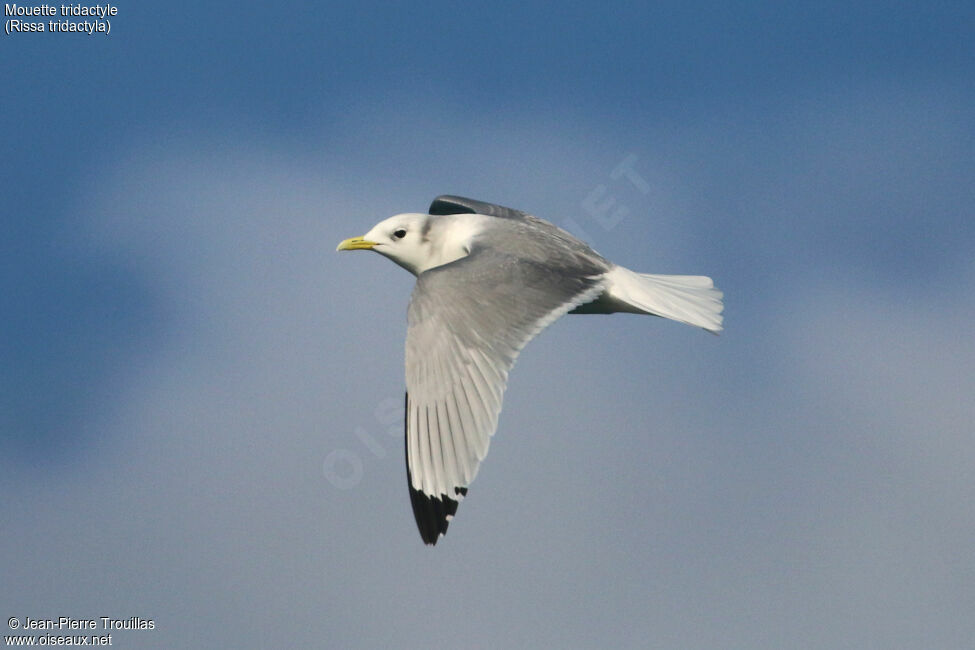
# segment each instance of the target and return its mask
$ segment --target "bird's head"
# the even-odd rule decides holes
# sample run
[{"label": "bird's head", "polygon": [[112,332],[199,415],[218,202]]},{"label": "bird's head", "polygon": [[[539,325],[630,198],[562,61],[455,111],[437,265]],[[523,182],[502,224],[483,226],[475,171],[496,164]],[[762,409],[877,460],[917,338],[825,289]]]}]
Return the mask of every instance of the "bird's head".
[{"label": "bird's head", "polygon": [[460,215],[438,216],[414,213],[406,213],[393,216],[379,223],[363,236],[347,239],[341,242],[335,250],[372,250],[385,256],[416,276],[428,269],[459,259],[470,252],[470,241],[478,229],[469,227],[469,218],[477,215]]},{"label": "bird's head", "polygon": [[341,242],[335,250],[372,250],[389,258],[412,273],[418,274],[424,270],[426,260],[431,256],[431,244],[429,236],[429,224],[431,217],[423,214],[407,213],[393,216],[379,223],[363,236],[347,239]]}]

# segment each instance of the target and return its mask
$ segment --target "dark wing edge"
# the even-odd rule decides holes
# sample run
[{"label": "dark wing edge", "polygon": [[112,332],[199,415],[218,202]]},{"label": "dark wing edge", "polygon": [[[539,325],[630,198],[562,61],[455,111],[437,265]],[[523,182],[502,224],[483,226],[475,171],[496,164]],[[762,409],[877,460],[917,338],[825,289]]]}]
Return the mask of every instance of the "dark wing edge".
[{"label": "dark wing edge", "polygon": [[[443,499],[432,497],[413,487],[410,463],[409,439],[407,430],[408,424],[408,418],[404,418],[404,430],[405,454],[407,480],[412,508],[415,520],[422,539],[426,545],[435,546],[440,537],[445,535],[451,519],[456,513],[459,502],[467,493],[467,487],[455,487],[455,493],[461,499],[455,500],[443,495]],[[409,392],[405,396],[405,412],[409,414]]]},{"label": "dark wing edge", "polygon": [[499,205],[453,195],[441,195],[434,199],[429,208],[429,215],[481,214],[503,218],[522,219],[529,215],[525,212]]}]

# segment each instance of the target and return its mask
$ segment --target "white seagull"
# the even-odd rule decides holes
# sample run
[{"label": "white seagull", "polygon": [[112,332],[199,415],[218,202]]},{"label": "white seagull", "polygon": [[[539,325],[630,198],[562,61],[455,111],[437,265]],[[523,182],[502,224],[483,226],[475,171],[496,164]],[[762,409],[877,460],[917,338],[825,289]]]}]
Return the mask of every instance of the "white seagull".
[{"label": "white seagull", "polygon": [[413,511],[423,541],[433,546],[444,534],[486,454],[498,422],[507,376],[522,347],[548,325],[566,313],[636,313],[664,317],[717,333],[722,329],[722,296],[708,276],[639,274],[606,260],[583,242],[550,223],[520,211],[457,196],[439,196],[430,207],[429,214],[403,213],[382,221],[363,236],[342,241],[336,250],[372,250],[385,256],[418,277],[409,306],[405,357],[406,389],[405,437],[407,476]]}]

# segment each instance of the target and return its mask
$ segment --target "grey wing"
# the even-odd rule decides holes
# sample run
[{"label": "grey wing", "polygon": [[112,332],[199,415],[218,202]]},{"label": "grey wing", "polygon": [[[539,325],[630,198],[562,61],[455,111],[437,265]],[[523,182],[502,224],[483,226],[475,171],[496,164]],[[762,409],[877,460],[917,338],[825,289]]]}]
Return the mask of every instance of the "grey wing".
[{"label": "grey wing", "polygon": [[591,300],[602,291],[602,267],[581,264],[568,274],[563,267],[557,272],[539,261],[525,261],[491,249],[479,249],[464,258],[420,274],[408,310],[409,327],[406,344],[406,448],[408,481],[415,518],[423,540],[432,545],[446,532],[448,524],[487,453],[490,439],[496,428],[508,373],[523,346],[546,326],[576,306]]},{"label": "grey wing", "polygon": [[495,217],[521,219],[526,217],[527,213],[507,207],[458,196],[448,195],[442,195],[433,200],[429,209],[429,214],[434,215],[467,214],[482,214]]}]

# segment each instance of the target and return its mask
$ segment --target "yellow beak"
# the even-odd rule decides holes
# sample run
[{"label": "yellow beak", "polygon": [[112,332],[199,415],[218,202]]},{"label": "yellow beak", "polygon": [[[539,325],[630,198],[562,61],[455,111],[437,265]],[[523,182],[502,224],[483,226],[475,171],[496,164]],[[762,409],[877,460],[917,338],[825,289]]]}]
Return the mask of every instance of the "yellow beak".
[{"label": "yellow beak", "polygon": [[366,240],[362,237],[356,237],[343,240],[336,249],[336,251],[349,250],[368,250],[377,245],[377,243]]}]

